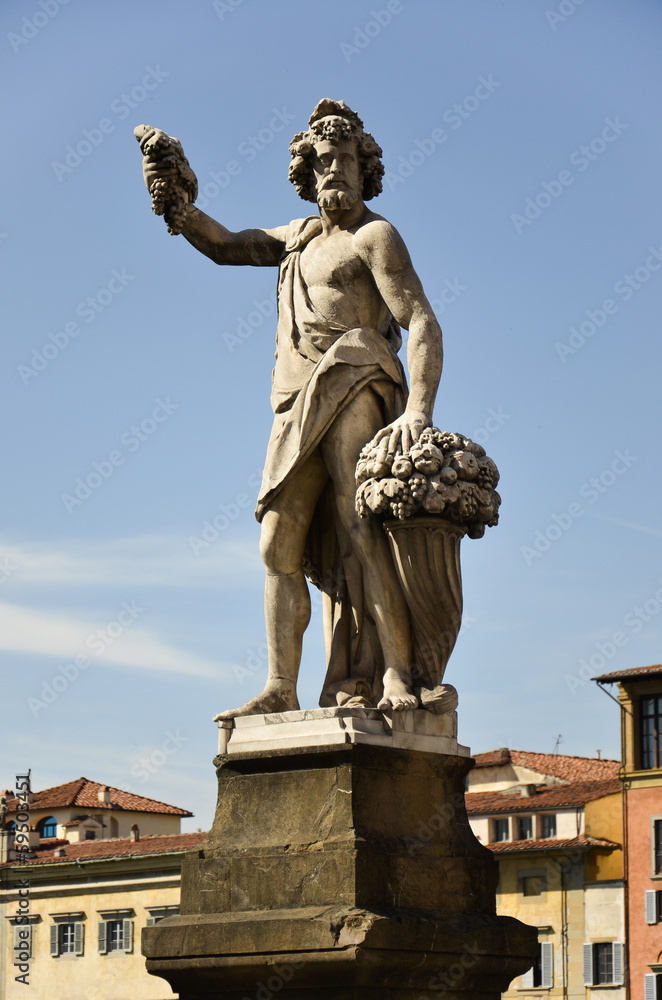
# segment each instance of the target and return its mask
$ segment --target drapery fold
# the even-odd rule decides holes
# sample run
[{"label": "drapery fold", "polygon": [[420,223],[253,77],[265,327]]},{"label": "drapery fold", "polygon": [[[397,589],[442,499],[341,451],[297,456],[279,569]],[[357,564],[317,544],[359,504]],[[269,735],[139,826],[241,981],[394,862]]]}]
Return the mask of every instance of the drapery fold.
[{"label": "drapery fold", "polygon": [[[405,372],[396,352],[402,344],[398,325],[391,318],[383,332],[366,326],[348,329],[323,315],[311,299],[301,272],[300,256],[307,243],[321,232],[321,220],[317,216],[291,222],[279,274],[277,345],[271,400],[274,416],[256,512],[259,521],[289,478],[312,454],[339,413],[367,386],[380,401],[384,427],[404,411],[407,393]],[[374,704],[380,689],[383,661],[374,623],[365,606],[362,567],[337,516],[332,482],[328,483],[318,502],[308,534],[304,567],[308,577],[324,594],[324,626],[327,660],[327,679],[320,704],[329,705],[353,700]]]}]

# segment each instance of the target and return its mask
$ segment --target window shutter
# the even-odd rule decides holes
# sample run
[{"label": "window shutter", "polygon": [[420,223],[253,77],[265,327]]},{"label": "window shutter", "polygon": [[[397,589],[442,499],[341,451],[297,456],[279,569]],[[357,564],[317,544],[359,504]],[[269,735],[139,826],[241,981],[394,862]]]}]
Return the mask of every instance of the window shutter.
[{"label": "window shutter", "polygon": [[523,975],[522,974],[520,982],[521,984],[521,988],[528,988],[533,987],[534,982],[533,969],[531,969]]},{"label": "window shutter", "polygon": [[656,1000],[656,982],[657,976],[654,974],[644,974],[644,996],[645,1000]]},{"label": "window shutter", "polygon": [[53,923],[50,927],[50,954],[53,958],[59,956],[58,925]]},{"label": "window shutter", "polygon": [[585,943],[583,946],[583,985],[593,985],[593,946],[589,943]]},{"label": "window shutter", "polygon": [[613,978],[613,983],[616,985],[622,985],[624,980],[623,977],[623,944],[619,942],[614,942],[612,945],[612,956]]},{"label": "window shutter", "polygon": [[[27,951],[29,957],[32,958],[32,925],[13,924],[13,946],[15,951]],[[21,936],[21,932],[24,936],[27,930],[27,937]]]},{"label": "window shutter", "polygon": [[131,919],[123,919],[123,950],[126,952],[131,952],[133,947],[133,923]]},{"label": "window shutter", "polygon": [[553,968],[553,958],[554,948],[552,943],[548,942],[544,942],[540,944],[541,954],[541,987],[553,987],[554,983]]},{"label": "window shutter", "polygon": [[100,921],[98,929],[98,950],[102,955],[107,953],[107,921]]},{"label": "window shutter", "polygon": [[84,924],[80,921],[76,921],[74,924],[74,954],[79,955],[83,955],[84,931]]},{"label": "window shutter", "polygon": [[645,920],[647,924],[654,924],[657,922],[656,917],[656,894],[655,890],[647,890],[645,893]]}]

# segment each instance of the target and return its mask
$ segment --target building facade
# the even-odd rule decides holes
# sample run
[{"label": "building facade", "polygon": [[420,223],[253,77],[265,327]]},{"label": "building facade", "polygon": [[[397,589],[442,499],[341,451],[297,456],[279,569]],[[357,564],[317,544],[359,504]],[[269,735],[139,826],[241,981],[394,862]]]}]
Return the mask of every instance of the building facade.
[{"label": "building facade", "polygon": [[[82,779],[23,798],[7,798],[9,828],[2,836],[5,857],[0,861],[0,1000],[15,1000],[28,996],[33,1000],[165,1000],[173,994],[163,980],[147,975],[140,945],[141,929],[179,910],[181,861],[185,852],[201,844],[205,833],[179,833],[180,817],[192,815],[187,811]],[[26,812],[30,818],[26,849],[21,851],[21,831]],[[108,837],[109,830],[117,830],[120,836]]]},{"label": "building facade", "polygon": [[623,765],[621,773],[624,791],[624,837],[627,888],[626,903],[627,951],[631,1000],[662,1000],[662,664],[610,673],[594,678],[601,686],[618,684],[618,698],[621,708],[621,732]]},{"label": "building facade", "polygon": [[505,997],[525,1000],[544,997],[626,999],[626,987],[621,784],[618,776],[619,762],[503,749],[475,756],[476,766],[470,774],[466,799],[470,822],[475,835],[494,852],[499,864],[498,912],[538,927],[539,953],[535,967],[512,984]]}]

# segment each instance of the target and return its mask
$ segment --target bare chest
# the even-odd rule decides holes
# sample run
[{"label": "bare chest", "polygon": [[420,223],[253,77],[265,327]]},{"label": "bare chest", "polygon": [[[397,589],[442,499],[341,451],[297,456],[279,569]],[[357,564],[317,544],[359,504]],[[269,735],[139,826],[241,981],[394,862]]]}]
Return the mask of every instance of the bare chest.
[{"label": "bare chest", "polygon": [[328,237],[319,236],[313,239],[302,251],[300,262],[302,276],[308,286],[330,286],[340,289],[346,289],[350,284],[371,284],[371,276],[366,266],[354,249],[352,233],[338,233]]}]

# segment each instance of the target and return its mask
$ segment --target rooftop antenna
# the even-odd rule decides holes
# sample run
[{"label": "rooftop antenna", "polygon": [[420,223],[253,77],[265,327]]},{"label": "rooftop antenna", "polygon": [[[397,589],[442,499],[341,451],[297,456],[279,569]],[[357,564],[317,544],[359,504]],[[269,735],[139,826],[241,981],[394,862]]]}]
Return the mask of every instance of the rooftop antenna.
[{"label": "rooftop antenna", "polygon": [[563,742],[564,742],[562,735],[563,734],[559,734],[556,739],[555,746],[554,745],[553,755],[556,755],[558,751],[559,745]]}]

